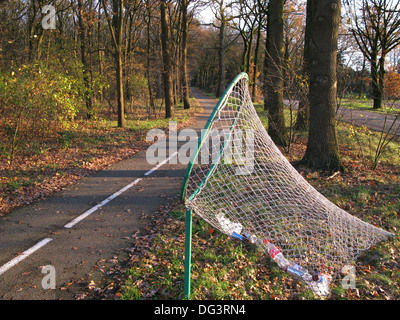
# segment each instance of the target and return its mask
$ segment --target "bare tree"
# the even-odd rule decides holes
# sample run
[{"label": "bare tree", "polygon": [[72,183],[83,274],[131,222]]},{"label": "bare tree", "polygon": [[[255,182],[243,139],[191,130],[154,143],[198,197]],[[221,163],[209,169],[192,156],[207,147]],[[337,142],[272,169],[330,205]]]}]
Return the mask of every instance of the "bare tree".
[{"label": "bare tree", "polygon": [[118,112],[118,127],[125,127],[125,108],[124,97],[123,74],[123,62],[122,58],[123,52],[123,37],[124,15],[124,0],[112,0],[112,15],[113,13],[112,22],[109,17],[106,0],[102,0],[104,11],[106,16],[113,42],[115,51],[116,73],[116,86],[117,90]]},{"label": "bare tree", "polygon": [[188,82],[187,58],[187,47],[188,39],[187,41],[188,25],[188,7],[191,0],[181,0],[180,4],[182,13],[182,20],[181,24],[182,28],[182,45],[181,49],[182,53],[182,69],[181,76],[183,96],[184,109],[190,109],[189,90],[190,90]]},{"label": "bare tree", "polygon": [[376,109],[381,108],[384,89],[385,69],[385,63],[388,53],[400,44],[400,2],[396,0],[362,0],[361,2],[353,0],[346,0],[345,2],[350,15],[350,19],[352,23],[351,30],[361,51],[369,62],[371,67],[372,87],[372,95],[374,102],[373,107]]},{"label": "bare tree", "polygon": [[253,40],[257,26],[258,18],[256,14],[256,10],[257,6],[255,2],[251,1],[246,1],[240,0],[238,4],[240,13],[237,17],[233,22],[232,27],[237,30],[240,34],[242,38],[244,48],[243,50],[241,66],[241,70],[247,73],[251,72],[250,71],[250,63],[252,50]]},{"label": "bare tree", "polygon": [[268,11],[266,54],[265,59],[266,67],[266,71],[264,76],[265,80],[264,101],[264,109],[268,111],[268,132],[275,143],[281,146],[288,146],[288,138],[283,111],[284,107],[283,102],[283,65],[284,54],[283,31],[283,14],[284,0],[269,0]]},{"label": "bare tree", "polygon": [[226,29],[229,25],[229,22],[235,18],[229,11],[232,9],[234,3],[232,1],[227,3],[223,0],[211,0],[211,8],[213,12],[215,17],[218,21],[219,25],[212,23],[214,27],[219,29],[218,59],[219,64],[218,75],[218,79],[216,93],[217,98],[222,95],[225,89],[225,53],[227,49],[236,39],[236,36],[232,41],[226,40]]},{"label": "bare tree", "polygon": [[161,37],[162,47],[163,67],[162,74],[163,78],[164,92],[165,104],[166,110],[165,117],[168,118],[173,117],[174,113],[173,106],[172,69],[172,64],[170,43],[169,36],[169,19],[167,9],[167,5],[166,0],[161,0],[160,3],[161,25]]}]

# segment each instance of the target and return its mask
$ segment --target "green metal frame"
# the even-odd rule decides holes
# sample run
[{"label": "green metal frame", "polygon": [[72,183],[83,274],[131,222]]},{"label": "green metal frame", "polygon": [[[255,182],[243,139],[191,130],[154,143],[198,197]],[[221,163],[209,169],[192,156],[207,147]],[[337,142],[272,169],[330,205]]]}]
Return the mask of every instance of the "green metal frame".
[{"label": "green metal frame", "polygon": [[192,210],[190,209],[186,209],[185,224],[185,264],[184,269],[185,267],[184,282],[184,296],[186,300],[190,299],[190,295],[191,263],[191,255],[192,233]]},{"label": "green metal frame", "polygon": [[[184,176],[183,182],[181,188],[180,198],[182,203],[185,203],[185,196],[188,180],[194,165],[194,162],[197,158],[203,144],[208,136],[209,131],[212,123],[219,110],[221,109],[225,102],[228,98],[230,93],[237,82],[243,78],[249,80],[247,73],[243,72],[234,78],[234,79],[229,85],[215,107],[208,120],[204,129],[206,134],[203,134],[199,140],[197,150],[193,154],[190,160]],[[188,199],[192,199],[197,192],[198,192],[202,185],[202,182],[198,187]],[[207,178],[211,174],[214,166],[212,166],[206,176]],[[234,123],[231,127],[233,128]]]},{"label": "green metal frame", "polygon": [[[180,199],[182,203],[186,204],[185,201],[186,200],[185,195],[189,177],[193,169],[195,158],[196,160],[204,142],[208,137],[209,132],[212,123],[218,112],[224,105],[229,96],[230,93],[237,82],[244,78],[249,82],[249,78],[246,73],[242,72],[234,78],[234,79],[229,85],[215,107],[208,120],[204,129],[205,133],[200,137],[198,144],[198,148],[191,158],[185,173],[181,189]],[[185,264],[184,287],[184,295],[185,299],[190,299],[191,264],[191,255],[192,233],[192,215],[193,211],[187,207],[185,218]],[[188,200],[192,199],[199,191],[207,179],[213,172],[225,146],[226,141],[225,141],[215,162],[210,168],[203,180],[192,194],[188,196]],[[232,131],[235,123],[235,122],[230,126]],[[239,112],[240,108],[236,111]]]}]

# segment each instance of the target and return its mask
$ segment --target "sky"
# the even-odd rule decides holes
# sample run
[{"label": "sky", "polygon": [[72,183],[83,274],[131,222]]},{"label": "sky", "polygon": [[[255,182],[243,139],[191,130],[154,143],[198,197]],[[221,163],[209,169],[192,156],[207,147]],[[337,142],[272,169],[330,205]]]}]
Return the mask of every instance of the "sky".
[{"label": "sky", "polygon": [[199,18],[204,23],[209,23],[213,22],[214,18],[214,15],[212,11],[209,6],[207,6],[198,14]]}]

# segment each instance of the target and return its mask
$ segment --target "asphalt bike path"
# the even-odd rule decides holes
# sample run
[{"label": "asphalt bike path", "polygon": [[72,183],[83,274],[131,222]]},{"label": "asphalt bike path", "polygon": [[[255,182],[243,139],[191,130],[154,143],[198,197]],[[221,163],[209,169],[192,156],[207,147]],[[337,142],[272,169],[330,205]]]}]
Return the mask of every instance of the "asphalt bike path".
[{"label": "asphalt bike path", "polygon": [[[355,125],[360,126],[364,126],[371,130],[380,132],[384,131],[396,136],[400,136],[400,117],[393,114],[387,114],[364,110],[358,110],[344,107],[340,107],[337,111],[336,116],[337,120],[349,123]],[[284,100],[284,103],[289,106],[290,105],[296,110],[298,106],[298,101],[294,101]]]},{"label": "asphalt bike path", "polygon": [[[182,181],[187,165],[172,161],[177,154],[167,154],[171,159],[158,164],[149,164],[146,158],[146,150],[142,150],[129,159],[121,161],[91,176],[83,178],[77,183],[47,198],[24,207],[19,208],[4,217],[0,218],[0,300],[74,300],[88,285],[81,280],[94,271],[100,261],[110,261],[115,263],[121,253],[121,248],[126,248],[133,244],[132,237],[138,230],[144,229],[159,207],[174,199],[178,199]],[[196,89],[192,89],[193,95],[205,109],[188,128],[195,129],[199,136],[217,102],[216,100],[206,96]],[[178,142],[178,147],[185,142]],[[79,283],[86,287],[80,288]]]},{"label": "asphalt bike path", "polygon": [[380,132],[384,131],[397,136],[400,136],[400,117],[396,117],[395,115],[386,115],[381,113],[369,111],[360,110],[356,110],[348,108],[340,107],[337,113],[337,117],[339,120],[347,122],[355,125],[364,126],[371,130]]}]

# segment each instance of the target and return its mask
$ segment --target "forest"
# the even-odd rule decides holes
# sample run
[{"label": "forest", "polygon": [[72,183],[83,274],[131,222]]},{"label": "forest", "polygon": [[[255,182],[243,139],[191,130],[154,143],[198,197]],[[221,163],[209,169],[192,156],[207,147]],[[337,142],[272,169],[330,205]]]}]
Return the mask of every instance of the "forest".
[{"label": "forest", "polygon": [[[394,0],[329,1],[273,0],[236,1],[216,0],[206,2],[199,0],[165,1],[154,0],[110,1],[10,1],[1,2],[0,49],[1,159],[5,164],[50,150],[52,141],[67,148],[78,127],[92,126],[100,120],[115,121],[118,128],[138,129],[145,121],[157,119],[173,119],[177,109],[180,115],[189,117],[192,101],[189,87],[194,86],[217,97],[221,96],[227,84],[239,73],[244,71],[249,75],[252,100],[266,111],[268,120],[266,126],[269,134],[278,146],[289,147],[295,130],[307,131],[308,147],[300,163],[317,169],[345,170],[339,156],[336,129],[336,113],[343,101],[362,104],[370,101],[374,110],[385,112],[390,109],[397,114],[400,83],[400,4]],[[289,129],[284,108],[291,107]]]},{"label": "forest", "polygon": [[[231,81],[241,72],[247,72],[252,101],[267,132],[286,157],[312,185],[338,206],[359,218],[397,234],[399,228],[400,130],[400,2],[395,0],[41,0],[2,0],[0,6],[0,217],[72,185],[81,179],[146,149],[150,144],[144,136],[152,128],[168,129],[170,120],[177,121],[179,129],[188,125],[203,111],[192,90],[199,90],[217,101]],[[248,251],[196,218],[194,225],[195,268],[194,273],[194,299],[297,299],[310,298],[306,290],[296,294],[299,285],[290,278],[275,282],[276,273],[264,256]],[[182,298],[182,254],[184,246],[184,208],[172,201],[159,210],[158,220],[146,227],[151,237],[135,234],[135,244],[126,267],[131,269],[127,274],[121,266],[111,266],[112,285],[89,284],[83,297],[141,299]],[[400,292],[399,238],[375,247],[357,263],[357,289],[347,291],[338,285],[333,290],[333,299],[398,299]],[[382,119],[383,130],[376,130],[340,120],[343,109],[370,113]],[[61,288],[67,291],[72,282]]]},{"label": "forest", "polygon": [[[252,101],[263,101],[269,117],[268,132],[277,144],[285,146],[288,142],[283,113],[283,99],[296,99],[300,103],[295,126],[308,128],[309,112],[318,101],[311,101],[313,96],[311,81],[329,81],[325,98],[333,115],[339,98],[350,95],[372,99],[374,109],[381,109],[384,99],[398,99],[400,80],[400,32],[399,5],[396,1],[368,0],[337,3],[294,0],[268,1],[185,0],[179,1],[131,0],[119,1],[49,1],[35,0],[31,1],[2,1],[1,6],[0,97],[2,120],[2,155],[12,160],[26,143],[42,144],[47,137],[63,134],[80,119],[116,116],[118,127],[126,127],[126,119],[137,117],[138,110],[143,118],[174,117],[174,108],[181,102],[186,110],[190,108],[190,85],[221,96],[227,83],[241,71],[249,73]],[[317,160],[311,149],[309,156],[315,167],[341,167],[337,154],[337,146],[325,148],[327,156]],[[310,134],[326,139],[317,143],[325,146],[336,145],[334,129],[323,135],[311,118]],[[311,44],[320,40],[319,51]],[[319,74],[324,67],[328,75]],[[331,43],[327,41],[331,33],[333,37]],[[317,121],[328,117],[319,115]],[[323,60],[323,65],[314,63]]]}]

